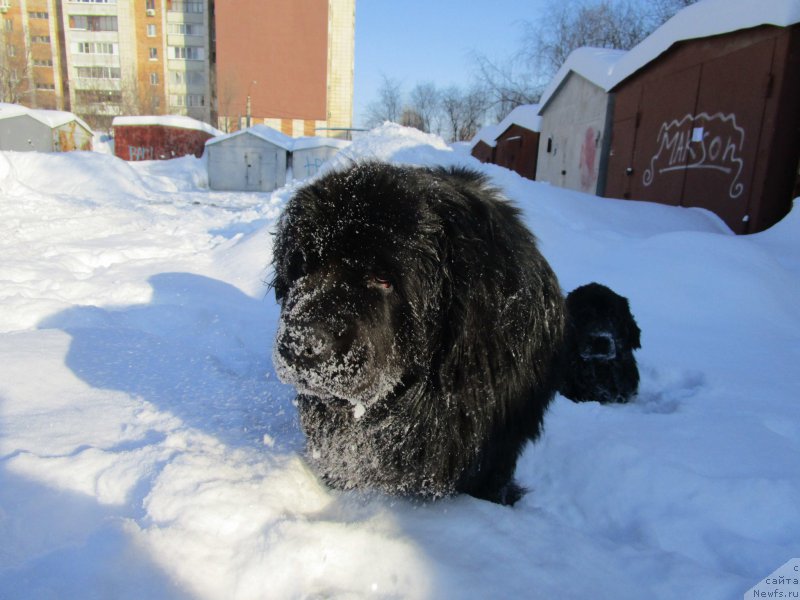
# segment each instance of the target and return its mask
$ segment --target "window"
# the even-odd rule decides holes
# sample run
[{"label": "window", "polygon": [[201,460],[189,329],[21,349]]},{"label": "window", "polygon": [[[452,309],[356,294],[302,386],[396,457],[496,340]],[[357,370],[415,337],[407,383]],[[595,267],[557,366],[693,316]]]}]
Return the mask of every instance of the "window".
[{"label": "window", "polygon": [[5,19],[4,22],[4,31],[7,32],[12,32],[13,30],[13,20],[11,19]]},{"label": "window", "polygon": [[147,27],[147,36],[150,37],[156,37],[156,25],[152,24],[148,24]]},{"label": "window", "polygon": [[146,10],[150,10],[155,11],[155,0],[146,0]]},{"label": "window", "polygon": [[33,59],[33,65],[39,67],[52,67],[54,62],[50,59]]},{"label": "window", "polygon": [[203,28],[201,24],[185,23],[171,23],[167,25],[169,34],[184,35],[196,35],[198,36],[203,35]]},{"label": "window", "polygon": [[7,55],[10,57],[15,57],[17,54],[17,50],[16,46],[10,44],[6,46]]},{"label": "window", "polygon": [[50,15],[46,12],[32,12],[30,10],[28,14],[30,19],[48,19]]},{"label": "window", "polygon": [[158,49],[156,48],[151,47],[150,49],[149,47],[149,59],[152,60],[157,60],[158,58]]},{"label": "window", "polygon": [[183,107],[201,107],[205,105],[205,99],[204,95],[195,94],[179,95],[172,94],[174,95],[170,95],[170,103],[172,106]]},{"label": "window", "polygon": [[120,67],[91,66],[93,67],[76,67],[77,76],[80,78],[101,79],[120,79]]},{"label": "window", "polygon": [[50,36],[31,36],[30,41],[31,39],[31,43],[35,43],[50,44],[51,40]]},{"label": "window", "polygon": [[189,46],[170,46],[168,49],[168,54],[170,59],[201,60],[205,59],[205,52],[203,47]]},{"label": "window", "polygon": [[74,91],[76,92],[76,98],[79,104],[84,105],[100,103],[114,103],[118,104],[122,102],[122,97],[121,92],[116,91],[96,90],[79,90]]},{"label": "window", "polygon": [[154,73],[156,72],[150,74],[150,84],[153,86],[157,86],[159,82],[158,73]]},{"label": "window", "polygon": [[172,70],[170,73],[170,81],[172,84],[183,85],[183,84],[195,86],[204,86],[206,82],[205,75],[200,71],[180,71]]},{"label": "window", "polygon": [[73,53],[87,54],[95,54],[118,55],[118,44],[105,42],[73,42],[71,45],[71,49]]},{"label": "window", "polygon": [[94,4],[116,4],[118,0],[68,0],[71,2],[76,2]]},{"label": "window", "polygon": [[118,24],[116,16],[103,16],[81,15],[69,15],[69,28],[75,30],[98,31],[118,31]]},{"label": "window", "polygon": [[191,13],[203,13],[203,2],[188,0],[167,0],[168,11],[172,12]]},{"label": "window", "polygon": [[37,90],[55,91],[55,85],[51,83],[36,82],[35,86]]}]

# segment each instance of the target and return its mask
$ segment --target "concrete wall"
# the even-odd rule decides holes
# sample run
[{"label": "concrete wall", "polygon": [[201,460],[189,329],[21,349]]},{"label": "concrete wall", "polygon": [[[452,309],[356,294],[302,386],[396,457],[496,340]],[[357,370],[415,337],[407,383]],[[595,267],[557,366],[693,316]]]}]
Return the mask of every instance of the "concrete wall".
[{"label": "concrete wall", "polygon": [[20,115],[15,117],[11,117],[0,120],[0,150],[53,152],[53,133],[50,127],[27,115]]},{"label": "concrete wall", "polygon": [[287,155],[286,151],[266,141],[246,133],[207,146],[209,186],[213,190],[246,191],[258,191],[267,192],[272,191],[284,185],[286,181]]},{"label": "concrete wall", "polygon": [[598,185],[602,157],[605,140],[607,112],[609,97],[603,90],[576,73],[571,73],[543,111],[536,180],[548,182],[558,186],[594,194],[602,192]]}]

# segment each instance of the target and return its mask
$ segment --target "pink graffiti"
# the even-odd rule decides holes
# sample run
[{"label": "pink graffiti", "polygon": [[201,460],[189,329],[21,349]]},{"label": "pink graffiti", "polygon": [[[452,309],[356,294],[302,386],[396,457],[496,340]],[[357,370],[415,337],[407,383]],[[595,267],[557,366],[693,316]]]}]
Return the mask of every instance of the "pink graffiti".
[{"label": "pink graffiti", "polygon": [[590,189],[596,180],[595,164],[597,152],[596,141],[596,131],[590,126],[586,131],[580,157],[580,175],[581,189],[584,191],[594,191]]}]

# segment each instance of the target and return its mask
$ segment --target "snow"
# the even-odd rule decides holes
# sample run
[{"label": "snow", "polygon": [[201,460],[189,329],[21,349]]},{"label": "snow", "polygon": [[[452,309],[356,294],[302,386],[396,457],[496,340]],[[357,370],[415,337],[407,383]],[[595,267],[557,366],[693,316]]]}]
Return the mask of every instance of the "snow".
[{"label": "snow", "polygon": [[761,0],[757,2],[750,0],[702,0],[683,9],[619,59],[613,67],[610,79],[604,89],[609,90],[661,55],[676,43],[683,41],[719,35],[764,25],[786,27],[800,22],[800,2],[796,0]]},{"label": "snow", "polygon": [[247,134],[251,135],[273,144],[289,152],[322,147],[330,147],[339,149],[347,147],[351,142],[348,141],[330,138],[312,136],[297,138],[292,138],[273,128],[262,124],[258,124],[246,129],[240,130],[229,134],[221,135],[207,141],[206,145],[212,145],[228,139]]},{"label": "snow", "polygon": [[539,115],[539,105],[521,105],[516,107],[504,118],[497,124],[485,126],[478,131],[469,144],[469,151],[479,142],[482,141],[492,147],[496,146],[496,139],[510,127],[513,125],[518,125],[531,131],[539,132],[541,128],[541,118]]},{"label": "snow", "polygon": [[159,115],[155,116],[127,116],[115,117],[112,122],[112,127],[125,126],[150,126],[155,125],[160,126],[194,130],[205,132],[212,136],[220,136],[224,133],[208,124],[186,116],[176,115]]},{"label": "snow", "polygon": [[538,111],[540,115],[571,73],[576,73],[607,92],[660,56],[675,44],[684,41],[720,35],[763,25],[786,27],[800,22],[800,0],[762,0],[758,2],[751,0],[701,0],[681,10],[636,46],[628,51],[601,48],[583,47],[572,51],[567,59],[542,93]]},{"label": "snow", "polygon": [[622,50],[587,47],[581,47],[571,52],[567,59],[543,92],[540,101],[538,113],[542,113],[551,99],[559,90],[570,73],[576,73],[607,92],[612,86],[615,65],[626,53]]},{"label": "snow", "polygon": [[517,203],[566,290],[596,279],[628,297],[643,334],[639,360],[642,380],[639,398],[629,405],[575,404],[558,396],[546,418],[544,436],[523,453],[516,476],[531,491],[512,509],[461,496],[424,505],[400,498],[328,490],[307,466],[291,388],[278,382],[270,358],[279,311],[268,288],[273,225],[297,183],[270,194],[207,191],[203,161],[192,157],[133,165],[100,153],[0,153],[0,524],[0,597],[6,598],[462,598],[737,598],[798,554],[800,535],[800,380],[794,375],[800,354],[800,208],[765,233],[738,238],[708,211],[598,198],[534,182],[452,150],[438,137],[388,124],[355,141],[322,168],[327,170],[364,157],[414,164],[464,165],[483,171]]},{"label": "snow", "polygon": [[2,119],[24,115],[28,115],[53,129],[74,121],[89,132],[92,131],[88,124],[74,114],[69,112],[63,111],[40,109],[31,109],[18,104],[0,103],[0,119]]}]

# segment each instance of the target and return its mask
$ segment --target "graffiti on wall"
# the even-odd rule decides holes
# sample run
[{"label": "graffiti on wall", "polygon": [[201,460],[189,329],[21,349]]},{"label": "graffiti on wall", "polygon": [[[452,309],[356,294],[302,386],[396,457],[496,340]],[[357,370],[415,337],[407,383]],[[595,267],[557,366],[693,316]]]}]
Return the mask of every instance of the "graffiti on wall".
[{"label": "graffiti on wall", "polygon": [[586,191],[594,191],[592,188],[596,181],[596,170],[595,165],[597,154],[597,143],[599,136],[593,127],[588,127],[585,132],[584,139],[581,149],[579,169],[580,173],[581,190]]},{"label": "graffiti on wall", "polygon": [[131,161],[154,160],[155,156],[154,148],[152,147],[135,146],[129,145],[128,149],[129,153],[129,159],[127,159]]},{"label": "graffiti on wall", "polygon": [[325,161],[323,158],[313,157],[310,156],[306,158],[305,169],[305,177],[309,177],[316,174],[319,170],[322,165]]},{"label": "graffiti on wall", "polygon": [[676,171],[702,169],[720,172],[730,177],[729,198],[737,198],[742,194],[744,186],[740,179],[743,169],[743,160],[741,156],[745,138],[745,130],[737,125],[735,114],[716,113],[712,115],[704,112],[697,115],[687,114],[682,118],[662,123],[656,138],[657,150],[649,162],[649,166],[644,172],[642,181],[645,186],[650,186],[658,175]]}]

